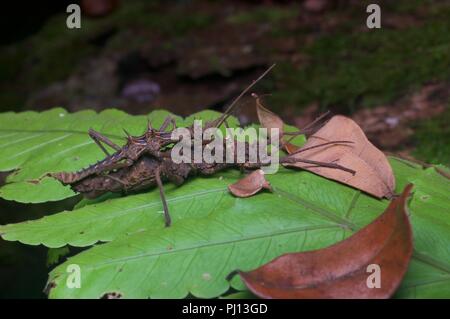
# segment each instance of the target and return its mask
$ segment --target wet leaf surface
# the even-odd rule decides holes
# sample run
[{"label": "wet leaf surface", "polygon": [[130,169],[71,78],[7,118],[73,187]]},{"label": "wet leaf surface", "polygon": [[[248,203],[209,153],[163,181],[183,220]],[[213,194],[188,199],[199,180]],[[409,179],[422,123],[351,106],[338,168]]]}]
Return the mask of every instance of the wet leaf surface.
[{"label": "wet leaf surface", "polygon": [[282,119],[277,115],[263,106],[261,102],[259,97],[254,94],[253,95],[256,99],[256,108],[259,121],[262,127],[266,128],[270,130],[271,128],[275,128],[279,129],[280,135],[280,137],[283,133],[283,129],[284,123]]}]

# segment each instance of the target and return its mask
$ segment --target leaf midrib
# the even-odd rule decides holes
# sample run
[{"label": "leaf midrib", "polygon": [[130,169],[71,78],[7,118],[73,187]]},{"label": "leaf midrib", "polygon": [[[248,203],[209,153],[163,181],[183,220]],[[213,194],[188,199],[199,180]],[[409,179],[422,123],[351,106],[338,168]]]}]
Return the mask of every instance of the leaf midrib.
[{"label": "leaf midrib", "polygon": [[[333,222],[337,222],[337,224],[308,227],[302,227],[275,232],[269,234],[267,233],[257,235],[246,238],[241,238],[228,241],[212,243],[196,246],[192,246],[175,250],[165,251],[152,254],[144,254],[125,258],[100,264],[93,264],[92,269],[96,265],[103,265],[117,262],[121,260],[125,261],[148,257],[156,255],[172,253],[189,250],[202,248],[210,246],[216,246],[251,240],[267,237],[271,238],[274,236],[297,232],[298,231],[304,231],[331,228],[340,228],[344,230],[349,230],[354,231],[356,227],[353,223],[346,219],[333,214],[333,213],[315,205],[305,200],[294,194],[290,193],[274,188],[274,191],[284,197],[289,199],[314,211],[323,217],[329,218]],[[429,256],[426,256],[414,250],[413,258],[438,269],[445,271],[446,273],[450,273],[450,265],[439,261]],[[349,210],[351,209],[354,203],[354,198],[353,196]],[[359,198],[359,194],[358,192],[356,197]]]},{"label": "leaf midrib", "polygon": [[[69,134],[78,134],[87,136],[87,130],[84,131],[72,130],[65,129],[45,130],[40,129],[38,130],[6,129],[0,129],[0,132],[10,132],[23,134],[27,134],[38,133],[42,135],[43,134],[49,133],[50,134],[54,133]],[[102,131],[102,135],[117,139],[124,138],[124,136],[108,133],[103,133]],[[4,137],[5,136],[0,136],[0,137]]]},{"label": "leaf midrib", "polygon": [[404,289],[410,289],[415,288],[421,286],[429,285],[447,281],[450,281],[450,275],[446,275],[445,277],[432,279],[423,280],[419,280],[414,282],[409,283],[411,284],[406,284],[398,290],[400,291]]},{"label": "leaf midrib", "polygon": [[[64,223],[58,223],[57,227],[56,225],[40,224],[42,225],[36,224],[32,225],[31,223],[34,223],[40,220],[31,221],[27,226],[31,228],[43,229],[51,227],[54,228],[56,227],[61,228],[80,224],[85,223],[89,224],[94,223],[100,221],[104,221],[124,216],[130,214],[135,211],[138,210],[163,204],[159,201],[160,200],[156,201],[119,211],[115,211],[108,216],[105,216],[105,214],[101,214],[96,218],[90,218],[89,216],[87,221],[83,219],[77,219],[69,221]],[[194,198],[200,196],[204,196],[212,193],[219,192],[223,192],[228,188],[223,187],[200,192],[193,194],[189,194],[176,197],[168,198],[166,200],[168,203],[175,202],[185,199]],[[10,234],[16,232],[21,232],[21,230],[13,230],[7,233]],[[77,214],[73,211],[65,211],[66,214]],[[12,224],[4,226],[6,227],[8,226],[12,227],[17,224]],[[48,218],[46,222],[48,223]]]},{"label": "leaf midrib", "polygon": [[[290,193],[285,191],[278,188],[273,187],[274,194],[277,193],[283,197],[307,208],[311,210],[316,213],[322,217],[326,218],[336,223],[343,228],[353,231],[357,226],[349,220],[345,218],[338,216],[335,212],[327,210],[306,200],[295,194]],[[354,204],[351,201],[350,205]]]},{"label": "leaf midrib", "polygon": [[[304,227],[304,226],[267,233],[262,233],[251,236],[244,238],[239,238],[231,240],[212,242],[175,249],[167,250],[151,253],[145,253],[116,259],[101,263],[89,264],[88,269],[121,262],[127,262],[132,260],[150,257],[165,255],[169,254],[173,254],[184,251],[201,249],[201,248],[224,245],[234,244],[238,242],[242,242],[254,240],[268,237],[272,237],[292,233],[303,231],[315,230],[331,228],[340,228],[346,230],[341,225],[331,224],[326,225],[319,225]],[[163,238],[159,239],[167,240]]]},{"label": "leaf midrib", "polygon": [[[341,227],[350,230],[354,230],[357,226],[349,220],[338,216],[335,212],[327,210],[294,194],[284,191],[277,187],[273,187],[273,193],[281,196],[309,209],[320,216],[338,224]],[[62,227],[73,226],[74,224],[89,223],[108,220],[124,216],[138,210],[156,206],[161,203],[156,201],[124,210],[122,210],[118,215],[116,211],[106,218],[101,216],[93,219],[89,219],[88,221],[78,219],[64,223],[59,223],[57,227]],[[193,198],[206,195],[217,192],[225,192],[228,187],[221,187],[205,191],[169,198],[167,198],[167,202],[176,202],[185,199]],[[48,225],[28,225],[31,227],[39,229],[40,228],[48,228]],[[349,211],[354,203],[354,197],[350,204]],[[68,215],[74,211],[67,211]],[[9,232],[13,233],[14,231]]]}]

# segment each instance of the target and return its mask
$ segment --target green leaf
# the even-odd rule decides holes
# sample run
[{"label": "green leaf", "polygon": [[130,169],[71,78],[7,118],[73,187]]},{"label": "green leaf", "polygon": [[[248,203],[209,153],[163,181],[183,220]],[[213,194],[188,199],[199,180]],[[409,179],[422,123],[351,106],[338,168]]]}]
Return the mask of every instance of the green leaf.
[{"label": "green leaf", "polygon": [[64,247],[56,248],[52,248],[48,250],[47,257],[47,263],[46,261],[47,267],[49,267],[58,263],[62,258],[70,253],[70,250],[69,246],[62,246]]},{"label": "green leaf", "polygon": [[[27,242],[62,245],[66,243],[87,245],[96,240],[115,240],[110,243],[99,245],[71,258],[51,272],[49,280],[56,285],[51,291],[50,297],[100,297],[107,292],[118,291],[125,297],[185,297],[189,292],[198,297],[216,297],[227,291],[231,285],[225,278],[235,269],[250,270],[283,253],[323,248],[343,239],[354,230],[368,223],[385,209],[387,202],[377,200],[350,188],[306,172],[295,172],[284,169],[276,174],[267,176],[275,190],[273,194],[265,193],[246,199],[234,198],[226,192],[225,185],[238,178],[237,173],[226,173],[223,177],[197,178],[179,188],[168,190],[169,205],[175,220],[172,227],[164,228],[161,214],[161,204],[152,203],[150,195],[155,192],[113,199],[109,203],[121,208],[124,200],[137,207],[146,205],[144,196],[149,196],[148,209],[128,212],[129,206],[119,210],[128,217],[117,216],[106,211],[96,215],[96,210],[109,202],[87,205],[70,213],[59,214],[37,221],[2,227],[0,231],[6,239],[16,239]],[[427,247],[426,236],[417,232],[420,227],[412,214],[417,255],[405,280],[406,286],[399,289],[399,296],[410,297],[408,283],[421,287],[429,287],[429,280],[439,279],[438,284],[449,279],[449,274],[434,264],[439,263],[445,268],[448,257],[444,249],[450,241],[448,233],[442,233],[441,244]],[[421,181],[430,182],[437,187],[446,185],[447,181],[431,169],[426,170],[391,159],[400,187],[409,181],[418,183],[410,209],[413,215],[416,208],[416,194],[429,192],[426,188],[421,188]],[[82,235],[60,227],[65,218],[74,218],[67,221],[67,225],[85,215],[81,222],[90,215],[93,223],[86,234],[90,236],[85,242]],[[66,266],[70,264],[78,264],[81,268],[83,281],[88,286],[78,289],[69,289],[65,285],[67,278]],[[424,272],[414,270],[417,262],[422,262],[428,268],[426,286],[422,279]],[[445,296],[446,291],[435,288],[431,296]],[[232,282],[233,288],[244,289],[242,283],[235,278]],[[206,184],[213,195],[202,197]],[[179,199],[178,192],[184,189],[189,194]],[[426,252],[428,259],[423,262],[417,256]],[[122,219],[106,224],[105,220],[118,217]],[[429,216],[441,215],[439,211],[430,211]]]},{"label": "green leaf", "polygon": [[[336,183],[323,183],[324,179],[306,172],[298,173],[285,169],[268,177],[275,189],[274,193],[263,193],[247,199],[234,198],[222,187],[222,192],[209,198],[197,197],[181,199],[182,204],[171,208],[172,216],[185,215],[175,220],[170,228],[163,228],[162,216],[157,224],[139,224],[147,229],[119,236],[112,242],[94,247],[72,258],[51,272],[50,279],[56,285],[51,291],[51,297],[100,297],[109,291],[119,291],[124,297],[153,298],[167,297],[180,298],[190,293],[197,297],[216,297],[227,291],[230,285],[225,276],[235,269],[251,269],[285,252],[321,248],[340,240],[350,234],[349,228],[354,223],[346,216],[355,197],[360,198],[353,209],[359,209],[358,205],[370,206],[372,217],[382,210],[386,203],[372,200],[354,190]],[[65,285],[67,272],[65,267],[70,264],[79,264],[83,280],[87,287],[79,289],[68,289]],[[219,188],[230,182],[227,177],[210,179],[195,179],[185,186],[186,191],[209,180],[209,189]],[[147,215],[157,211],[159,207],[147,209]],[[242,288],[241,283],[235,282],[234,287]],[[168,199],[173,198],[167,191]],[[189,209],[189,205],[194,205],[193,210]],[[323,197],[323,192],[330,195]]]},{"label": "green leaf", "polygon": [[408,167],[409,174],[402,180],[396,180],[401,183],[410,182],[415,184],[414,195],[409,205],[410,217],[414,232],[414,243],[415,251],[407,274],[395,296],[405,298],[441,298],[450,296],[450,207],[449,192],[450,180],[437,173],[436,168],[418,169],[412,169]]},{"label": "green leaf", "polygon": [[[157,189],[135,195],[120,197],[107,195],[94,201],[83,200],[73,210],[22,223],[0,226],[0,235],[7,240],[15,240],[34,245],[43,244],[49,247],[96,245],[70,258],[49,273],[50,298],[77,297],[99,297],[109,292],[118,292],[125,298],[169,297],[181,298],[191,294],[198,297],[217,297],[228,291],[231,287],[245,292],[245,287],[236,275],[230,282],[227,276],[236,269],[250,270],[284,253],[319,249],[340,241],[381,214],[387,206],[387,200],[380,201],[351,188],[304,171],[281,169],[278,174],[266,175],[274,189],[274,193],[264,192],[250,198],[235,198],[229,194],[226,187],[241,176],[239,172],[232,170],[206,178],[201,177],[193,178],[179,188],[168,184],[166,194],[174,225],[168,228],[163,227],[162,207]],[[397,294],[398,297],[449,297],[450,275],[450,238],[448,180],[431,168],[426,169],[406,161],[391,159],[397,182],[397,192],[410,182],[415,184],[414,193],[409,205],[414,234],[415,253],[408,272]],[[78,264],[81,270],[81,289],[66,287],[68,276],[67,265]],[[32,163],[26,161],[16,166],[32,172]],[[27,182],[26,179],[14,181],[17,176],[10,177],[10,184]],[[141,133],[143,127],[137,124],[135,134]],[[87,112],[97,119],[105,115]],[[146,120],[143,116],[140,124],[145,125]],[[97,156],[103,155],[97,150]]]},{"label": "green leaf", "polygon": [[237,292],[229,294],[220,298],[224,299],[258,299],[258,297],[253,294],[249,291],[240,291],[242,292]]},{"label": "green leaf", "polygon": [[[28,221],[23,223],[0,226],[0,232],[5,240],[18,240],[25,244],[36,245],[40,244],[54,248],[63,246],[67,244],[80,247],[89,246],[99,241],[110,241],[124,234],[141,232],[150,228],[164,228],[163,219],[163,209],[160,196],[158,191],[152,190],[151,192],[111,199],[97,203],[82,205],[78,209],[44,217],[35,221]],[[177,223],[179,219],[188,218],[202,218],[208,215],[213,208],[227,191],[227,184],[234,180],[228,178],[220,179],[220,174],[214,177],[197,179],[187,183],[183,187],[175,188],[171,184],[165,187],[168,196],[167,201],[173,216],[173,222]]]},{"label": "green leaf", "polygon": [[[99,297],[106,292],[119,291],[124,297],[153,298],[167,297],[180,298],[190,293],[198,297],[216,297],[226,292],[230,286],[226,276],[235,269],[247,270],[252,269],[286,252],[301,251],[323,248],[341,240],[351,234],[350,227],[354,230],[367,224],[383,211],[387,202],[374,199],[350,188],[306,172],[295,172],[284,170],[268,177],[275,190],[273,194],[265,193],[246,199],[233,198],[225,192],[217,202],[205,198],[196,198],[194,202],[201,202],[205,210],[188,211],[169,228],[155,227],[148,226],[148,230],[118,237],[115,241],[92,248],[72,258],[52,271],[48,280],[57,284],[50,292],[50,297]],[[410,205],[411,216],[415,237],[415,255],[403,285],[398,292],[398,297],[448,297],[449,269],[448,261],[450,256],[448,250],[450,239],[448,224],[448,195],[442,198],[448,181],[431,169],[423,170],[395,160],[391,160],[398,175],[399,188],[411,181],[416,183],[415,193]],[[69,289],[64,285],[67,278],[66,267],[70,264],[79,264],[87,287],[79,289]],[[236,276],[231,283],[233,288],[246,290]],[[173,216],[183,212],[189,201],[173,209]],[[224,181],[228,182],[228,177],[221,179],[208,180],[212,188]],[[197,183],[201,185],[204,181],[200,178],[192,181],[190,187]],[[432,196],[431,202],[423,202],[424,196]]]},{"label": "green leaf", "polygon": [[[27,203],[35,203],[60,200],[76,195],[69,187],[65,187],[55,180],[45,175],[50,172],[67,171],[76,171],[104,158],[104,154],[87,134],[89,128],[94,128],[121,146],[125,142],[123,128],[134,135],[140,135],[145,129],[149,118],[155,127],[159,127],[168,115],[174,117],[179,127],[191,124],[194,118],[209,120],[217,118],[221,113],[210,111],[205,111],[194,114],[185,120],[166,111],[162,110],[153,111],[147,116],[133,116],[117,110],[107,110],[97,113],[90,111],[82,111],[74,113],[69,113],[63,109],[58,108],[40,113],[34,112],[15,113],[11,112],[0,114],[0,151],[2,155],[0,159],[0,171],[14,171],[7,178],[6,185],[0,188],[0,197],[9,200]],[[238,120],[232,117],[228,120],[230,125],[234,126],[238,124]]]}]

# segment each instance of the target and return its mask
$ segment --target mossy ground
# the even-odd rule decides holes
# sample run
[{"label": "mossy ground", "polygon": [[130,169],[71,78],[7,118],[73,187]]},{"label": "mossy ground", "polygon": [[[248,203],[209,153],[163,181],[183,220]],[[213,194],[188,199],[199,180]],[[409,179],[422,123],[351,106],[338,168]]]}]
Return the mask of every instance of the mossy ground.
[{"label": "mossy ground", "polygon": [[[284,108],[295,107],[298,115],[302,108],[314,102],[320,103],[321,108],[349,113],[382,104],[390,104],[399,97],[412,93],[425,83],[438,81],[450,82],[450,8],[448,0],[399,0],[375,1],[382,4],[382,29],[369,31],[363,28],[366,15],[364,8],[370,1],[360,1],[360,6],[327,11],[322,14],[321,21],[334,21],[344,13],[347,17],[330,28],[322,28],[314,23],[293,31],[289,23],[296,23],[301,7],[295,4],[263,6],[255,6],[243,1],[214,1],[219,6],[219,11],[189,10],[190,4],[202,8],[206,2],[198,1],[169,1],[130,0],[121,2],[123,8],[102,19],[83,19],[81,31],[64,28],[66,15],[62,13],[52,18],[36,33],[11,45],[0,48],[0,112],[12,110],[19,111],[27,108],[26,102],[30,94],[69,77],[86,58],[103,54],[135,50],[149,42],[148,36],[153,35],[165,40],[163,48],[173,50],[174,41],[202,31],[224,22],[245,32],[263,26],[269,29],[263,47],[269,58],[279,63],[272,75],[262,83],[261,91],[274,93],[267,103],[283,115]],[[45,297],[41,290],[48,273],[45,264],[47,249],[4,242],[0,255],[0,277],[3,281],[1,296],[14,297]],[[418,159],[434,164],[442,163],[450,167],[450,109],[444,113],[426,121],[411,124],[415,133],[412,138],[413,154]],[[73,207],[73,202],[56,204],[26,205],[1,200],[2,213],[0,224],[16,222]],[[385,25],[389,14],[412,17],[411,25],[392,27]],[[276,41],[286,42],[295,39],[295,46],[290,53],[279,58],[280,52]],[[217,64],[221,74],[230,74],[217,63],[218,56],[211,56],[210,63]],[[290,57],[295,54],[302,54],[302,63],[294,63]],[[99,45],[97,40],[107,34],[111,34],[103,45]]]},{"label": "mossy ground", "polygon": [[[83,19],[82,29],[76,31],[61,27],[65,22],[65,15],[55,16],[37,33],[25,40],[0,50],[0,110],[23,109],[29,92],[38,88],[43,88],[54,82],[67,78],[84,58],[106,51],[131,50],[144,44],[148,33],[157,33],[170,44],[172,40],[223,22],[248,28],[263,24],[268,25],[271,30],[268,34],[266,52],[277,57],[278,49],[270,45],[273,41],[294,38],[297,46],[295,50],[303,55],[306,62],[295,65],[288,59],[281,61],[270,79],[266,81],[266,88],[275,92],[270,99],[271,107],[282,112],[284,107],[302,108],[314,102],[319,102],[322,109],[332,109],[349,114],[361,108],[389,103],[429,82],[438,81],[450,81],[450,7],[447,2],[399,0],[382,2],[382,10],[392,15],[421,16],[417,23],[400,28],[384,27],[378,30],[363,30],[366,14],[359,9],[365,6],[344,8],[324,13],[323,19],[335,19],[345,10],[347,18],[330,30],[317,30],[312,26],[293,31],[289,28],[289,22],[295,21],[301,8],[297,5],[273,6],[244,6],[227,15],[209,14],[203,10],[187,11],[189,7],[179,3],[170,7],[159,1],[138,1],[123,3],[123,8],[100,20]],[[449,157],[450,148],[437,137],[441,134],[449,137],[441,118],[417,126],[417,156],[424,159],[444,161]],[[124,43],[123,33],[115,32],[101,48],[95,43],[95,39],[109,30],[133,30],[134,34]]]},{"label": "mossy ground", "polygon": [[[210,16],[200,13],[187,13],[177,8],[166,10],[159,5],[157,1],[135,1],[131,3],[126,3],[123,8],[100,20],[82,18],[82,28],[72,30],[65,27],[66,23],[66,15],[62,14],[53,17],[35,34],[24,40],[0,50],[0,110],[23,109],[26,97],[23,92],[44,87],[52,83],[67,78],[86,57],[101,54],[104,49],[95,44],[95,39],[112,30],[139,30],[152,33],[156,33],[169,39],[176,37],[182,37],[186,32],[207,26],[213,21]],[[106,46],[108,50],[131,50],[145,44],[146,36],[137,32],[126,39],[117,34],[117,42],[113,34]]]},{"label": "mossy ground", "polygon": [[415,125],[415,130],[414,141],[416,148],[413,154],[415,157],[432,164],[443,164],[450,168],[450,149],[449,145],[450,139],[450,104],[449,107],[444,113],[437,117],[425,121]]}]

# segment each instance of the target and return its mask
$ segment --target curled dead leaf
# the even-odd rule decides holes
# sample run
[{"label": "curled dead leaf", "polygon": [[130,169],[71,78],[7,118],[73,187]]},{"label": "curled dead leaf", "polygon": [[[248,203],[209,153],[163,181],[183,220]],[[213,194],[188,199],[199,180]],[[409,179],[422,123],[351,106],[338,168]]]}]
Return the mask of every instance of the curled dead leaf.
[{"label": "curled dead leaf", "polygon": [[[268,129],[268,134],[271,140],[274,138],[278,138],[283,149],[290,148],[294,148],[296,147],[292,144],[288,142],[290,141],[286,139],[284,129],[284,123],[282,119],[277,115],[262,105],[260,98],[254,93],[251,95],[255,98],[257,114],[261,127]],[[274,128],[279,130],[277,136],[272,136],[272,131],[270,131]]]},{"label": "curled dead leaf", "polygon": [[284,132],[284,122],[280,117],[263,106],[260,98],[254,93],[251,95],[255,98],[256,104],[256,108],[259,121],[262,127],[268,129],[269,136],[272,138],[270,129],[274,128],[278,129],[278,136],[280,143],[282,147],[288,154],[292,153],[298,149],[299,147],[289,142],[298,135],[305,135],[317,131],[317,129],[323,125],[323,121],[329,114],[329,112],[324,113],[312,122],[300,130],[296,132]]},{"label": "curled dead leaf", "polygon": [[[369,141],[360,127],[350,118],[338,115],[334,117],[319,130],[314,135],[310,136],[306,144],[301,148],[294,151],[291,157],[299,159],[299,162],[289,163],[284,164],[285,166],[301,168],[330,179],[338,181],[356,188],[379,198],[385,197],[390,199],[394,193],[395,185],[395,181],[392,169],[385,155]],[[329,167],[323,167],[300,162],[301,159],[319,162],[332,163],[348,168],[356,172],[354,175],[349,172],[341,169],[336,169]],[[318,147],[318,145],[334,141],[346,141],[346,143],[334,143]]]},{"label": "curled dead leaf", "polygon": [[231,193],[237,197],[250,197],[258,192],[263,189],[271,190],[271,187],[269,183],[265,178],[264,173],[261,169],[257,169],[259,170],[254,171],[240,180],[233,184],[228,186]]},{"label": "curled dead leaf", "polygon": [[284,146],[284,148],[288,154],[292,154],[293,153],[299,149],[299,147],[290,143],[286,143]]},{"label": "curled dead leaf", "polygon": [[393,200],[383,214],[374,221],[347,239],[324,249],[306,252],[286,254],[252,271],[239,273],[243,281],[252,292],[262,298],[389,298],[397,289],[407,269],[413,251],[412,232],[406,210],[406,202],[413,185],[406,186],[401,196]]},{"label": "curled dead leaf", "polygon": [[284,132],[283,131],[284,123],[282,119],[280,117],[263,106],[259,97],[254,93],[251,95],[255,98],[256,102],[256,105],[257,115],[260,123],[262,127],[269,129],[275,128],[279,129],[279,134],[280,138],[282,136]]}]

